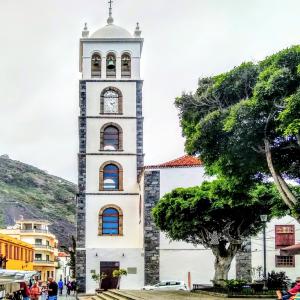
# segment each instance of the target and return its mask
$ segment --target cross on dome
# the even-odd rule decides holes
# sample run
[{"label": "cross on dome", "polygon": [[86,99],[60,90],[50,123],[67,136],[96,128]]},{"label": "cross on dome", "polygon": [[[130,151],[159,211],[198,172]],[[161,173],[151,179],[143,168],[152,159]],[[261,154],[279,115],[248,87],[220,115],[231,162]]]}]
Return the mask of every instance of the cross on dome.
[{"label": "cross on dome", "polygon": [[109,5],[109,18],[107,19],[107,23],[109,24],[113,24],[113,20],[114,22],[112,15],[112,6],[113,0],[110,0],[108,1]]}]

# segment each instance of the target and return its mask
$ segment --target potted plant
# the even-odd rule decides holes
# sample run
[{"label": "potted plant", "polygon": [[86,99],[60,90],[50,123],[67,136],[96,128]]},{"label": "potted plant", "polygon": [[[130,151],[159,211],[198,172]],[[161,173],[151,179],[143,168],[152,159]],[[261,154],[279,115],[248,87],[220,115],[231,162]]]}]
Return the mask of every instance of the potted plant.
[{"label": "potted plant", "polygon": [[117,288],[118,290],[120,287],[120,285],[121,277],[126,276],[127,276],[127,271],[124,269],[120,269],[118,270],[114,270],[113,273],[113,277],[118,279]]},{"label": "potted plant", "polygon": [[93,273],[92,275],[92,279],[97,282],[99,286],[96,290],[96,293],[101,293],[103,291],[101,287],[102,287],[102,283],[103,279],[105,279],[107,276],[108,275],[103,272],[98,274],[97,273]]}]

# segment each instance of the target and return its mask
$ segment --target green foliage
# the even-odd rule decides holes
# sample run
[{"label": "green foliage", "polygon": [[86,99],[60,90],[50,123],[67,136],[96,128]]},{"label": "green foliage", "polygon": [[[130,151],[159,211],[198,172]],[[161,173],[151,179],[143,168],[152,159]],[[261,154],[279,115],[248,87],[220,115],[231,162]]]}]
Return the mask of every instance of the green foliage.
[{"label": "green foliage", "polygon": [[175,104],[178,109],[183,134],[186,139],[185,148],[188,153],[199,156],[204,163],[207,173],[211,175],[225,176],[234,180],[239,180],[251,185],[260,182],[264,182],[266,177],[270,175],[270,167],[267,163],[265,145],[266,140],[270,143],[273,166],[277,173],[289,178],[300,179],[300,46],[295,46],[279,52],[265,59],[257,64],[245,63],[226,73],[199,80],[198,88],[195,94],[184,94],[176,99]]},{"label": "green foliage", "polygon": [[291,281],[288,276],[287,277],[285,272],[277,272],[273,271],[270,273],[268,273],[267,285],[268,289],[273,290],[286,290],[291,283]]},{"label": "green foliage", "polygon": [[260,219],[260,214],[267,214],[270,218],[278,213],[279,208],[282,204],[278,195],[272,184],[258,184],[253,187],[248,187],[244,184],[228,180],[224,178],[220,178],[210,182],[204,182],[200,187],[186,188],[178,188],[167,194],[159,201],[153,210],[153,215],[156,225],[169,236],[172,240],[181,240],[197,244],[201,244],[209,248],[212,247],[209,233],[217,232],[225,244],[231,240],[241,241],[245,238],[255,234],[262,229],[262,223]]},{"label": "green foliage", "polygon": [[75,198],[77,190],[76,185],[63,179],[50,175],[43,171],[29,165],[16,161],[10,159],[6,156],[0,156],[0,201],[1,205],[0,212],[0,219],[2,227],[8,225],[11,219],[19,218],[21,214],[26,218],[48,219],[53,225],[51,229],[59,238],[61,244],[65,244],[71,235],[75,233],[75,213],[76,207]]},{"label": "green foliage", "polygon": [[230,291],[240,291],[243,287],[244,286],[247,284],[247,281],[243,280],[236,279],[232,279],[230,280],[225,280],[225,287]]},{"label": "green foliage", "polygon": [[99,273],[92,273],[92,274],[91,278],[98,283],[99,283],[108,276],[107,275],[107,274],[103,272],[101,274]]},{"label": "green foliage", "polygon": [[113,274],[113,277],[117,278],[121,278],[123,276],[127,276],[127,271],[124,269],[120,269],[118,270],[114,270],[112,276]]}]

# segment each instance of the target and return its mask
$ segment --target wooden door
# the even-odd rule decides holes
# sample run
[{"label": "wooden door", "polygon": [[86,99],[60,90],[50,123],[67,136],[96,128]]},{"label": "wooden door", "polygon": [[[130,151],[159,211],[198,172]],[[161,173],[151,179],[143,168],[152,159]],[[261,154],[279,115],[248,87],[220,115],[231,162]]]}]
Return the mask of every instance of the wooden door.
[{"label": "wooden door", "polygon": [[119,262],[100,262],[100,274],[104,273],[108,276],[102,281],[102,289],[106,290],[110,289],[114,289],[117,288],[118,279],[113,277],[112,275],[114,270],[119,270],[120,264]]}]

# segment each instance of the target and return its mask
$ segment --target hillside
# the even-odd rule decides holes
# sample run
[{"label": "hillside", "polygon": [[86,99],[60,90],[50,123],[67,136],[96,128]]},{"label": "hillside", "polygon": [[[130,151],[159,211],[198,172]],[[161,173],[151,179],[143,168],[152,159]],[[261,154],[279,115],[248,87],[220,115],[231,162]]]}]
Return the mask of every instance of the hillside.
[{"label": "hillside", "polygon": [[44,219],[48,220],[52,223],[50,230],[57,235],[60,245],[66,245],[70,243],[70,236],[75,234],[75,213],[76,207],[75,198],[77,186],[76,185],[61,178],[47,174],[46,172],[34,167],[18,161],[12,160],[5,154],[0,157],[0,227],[4,228],[8,225],[13,225],[15,220],[21,217],[33,219]]}]

